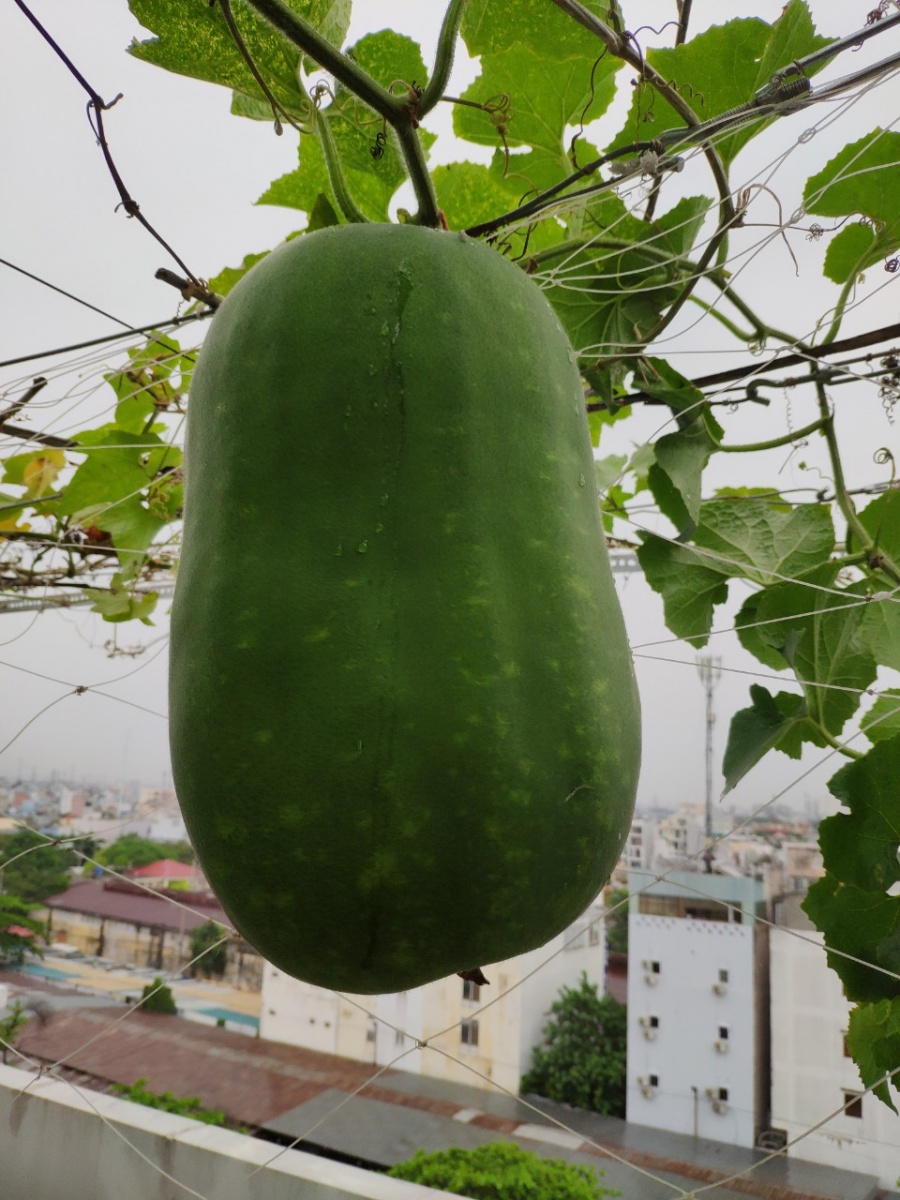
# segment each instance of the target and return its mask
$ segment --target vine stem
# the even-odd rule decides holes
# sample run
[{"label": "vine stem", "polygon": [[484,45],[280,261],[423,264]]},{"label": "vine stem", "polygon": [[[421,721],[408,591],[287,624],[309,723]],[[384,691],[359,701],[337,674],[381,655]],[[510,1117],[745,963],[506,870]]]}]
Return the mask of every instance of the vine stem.
[{"label": "vine stem", "polygon": [[[347,89],[381,117],[396,131],[419,208],[414,221],[418,224],[440,227],[442,221],[432,183],[425,162],[424,152],[416,132],[418,122],[416,106],[410,103],[408,97],[395,97],[286,4],[283,0],[247,0],[251,7]],[[457,24],[465,0],[457,0],[451,8],[458,9]]]},{"label": "vine stem", "polygon": [[815,421],[801,428],[771,439],[755,443],[737,444],[726,445],[719,442],[716,446],[716,450],[728,453],[749,453],[777,448],[794,442],[824,428],[825,423],[824,419],[820,418]]},{"label": "vine stem", "polygon": [[[876,547],[876,543],[860,520],[846,486],[834,422],[834,416],[822,381],[816,381],[815,387],[822,421],[821,428],[826,441],[833,475],[833,483],[836,501],[847,524],[848,538],[856,541],[867,557],[867,562],[871,569],[880,569],[896,583],[900,584],[900,567],[885,553]],[[877,554],[878,561],[876,565],[871,559]]]},{"label": "vine stem", "polygon": [[[626,33],[620,34],[587,9],[577,0],[551,0],[558,8],[577,21],[601,40],[613,54],[620,58],[639,72],[639,78],[649,83],[656,91],[679,115],[687,125],[699,125],[700,121],[693,109],[683,98],[630,44],[631,35]],[[712,146],[704,146],[703,150],[715,180],[720,199],[720,227],[727,230],[735,220],[736,213],[728,182],[726,170],[719,154]]]},{"label": "vine stem", "polygon": [[458,33],[468,0],[450,0],[442,25],[436,50],[434,69],[430,78],[418,100],[416,109],[419,119],[431,111],[442,98],[448,84],[453,64]]},{"label": "vine stem", "polygon": [[806,721],[827,744],[848,758],[853,759],[860,759],[866,756],[861,752],[856,750],[841,742],[835,737],[829,733],[827,729],[817,721],[807,716]]},{"label": "vine stem", "polygon": [[320,138],[328,176],[339,210],[348,223],[367,223],[368,219],[356,205],[348,188],[327,113],[317,113],[315,126]]}]

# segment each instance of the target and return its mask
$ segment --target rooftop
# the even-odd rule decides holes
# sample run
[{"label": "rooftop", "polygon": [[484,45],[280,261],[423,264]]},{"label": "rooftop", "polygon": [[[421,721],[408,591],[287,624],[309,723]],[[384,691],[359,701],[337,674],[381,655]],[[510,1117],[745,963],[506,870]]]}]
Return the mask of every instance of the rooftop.
[{"label": "rooftop", "polygon": [[99,880],[91,879],[76,883],[65,891],[48,899],[46,905],[48,909],[72,912],[145,926],[152,926],[175,931],[189,931],[211,920],[230,926],[230,922],[216,900],[196,893],[182,893],[153,895],[143,889],[133,888],[117,880]]},{"label": "rooftop", "polygon": [[[500,1137],[549,1154],[603,1168],[605,1185],[636,1195],[635,1165],[653,1173],[660,1181],[639,1180],[640,1200],[669,1200],[672,1181],[684,1188],[717,1181],[754,1166],[753,1172],[714,1193],[716,1200],[753,1196],[774,1200],[874,1200],[875,1178],[782,1157],[761,1165],[763,1153],[667,1133],[537,1100],[530,1112],[516,1098],[392,1069],[383,1070],[373,1081],[374,1065],[185,1022],[176,1017],[136,1012],[116,1024],[118,1010],[108,1007],[60,1010],[45,1024],[32,1023],[18,1041],[20,1051],[41,1063],[63,1063],[76,1077],[132,1083],[146,1077],[152,1090],[199,1096],[207,1107],[222,1109],[230,1118],[284,1140],[301,1138],[301,1145],[341,1159],[382,1166],[403,1160],[419,1147],[475,1146]],[[618,1162],[603,1154],[604,1145],[623,1160]]]}]

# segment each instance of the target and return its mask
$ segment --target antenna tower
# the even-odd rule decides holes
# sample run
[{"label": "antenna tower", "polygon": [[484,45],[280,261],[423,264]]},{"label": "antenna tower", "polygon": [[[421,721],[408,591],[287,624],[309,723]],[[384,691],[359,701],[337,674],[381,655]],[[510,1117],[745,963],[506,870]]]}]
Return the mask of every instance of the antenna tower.
[{"label": "antenna tower", "polygon": [[711,873],[714,856],[713,843],[713,730],[715,719],[713,704],[713,692],[721,676],[721,658],[705,655],[697,658],[697,669],[706,694],[705,737],[705,834],[707,844],[703,856],[707,873]]}]

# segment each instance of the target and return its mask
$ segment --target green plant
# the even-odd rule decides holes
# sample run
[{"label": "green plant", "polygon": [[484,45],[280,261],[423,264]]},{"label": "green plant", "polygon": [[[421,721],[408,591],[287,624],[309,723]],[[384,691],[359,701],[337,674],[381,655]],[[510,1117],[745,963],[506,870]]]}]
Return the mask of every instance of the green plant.
[{"label": "green plant", "polygon": [[152,982],[147,984],[143,989],[140,1004],[144,1011],[173,1015],[177,1014],[177,1008],[172,990],[169,986],[164,984],[160,977],[156,977]]},{"label": "green plant", "polygon": [[0,894],[0,958],[13,965],[20,964],[24,959],[26,950],[42,956],[43,950],[40,942],[46,938],[46,926],[44,921],[34,916],[34,912],[42,907],[37,903],[25,901],[21,897],[8,894]]},{"label": "green plant", "polygon": [[510,1143],[495,1142],[472,1150],[457,1148],[430,1153],[420,1151],[409,1161],[393,1167],[387,1173],[392,1177],[478,1200],[600,1200],[620,1193],[600,1186],[594,1169],[556,1159],[548,1159]]},{"label": "green plant", "polygon": [[628,954],[628,917],[629,907],[628,900],[629,894],[627,889],[611,889],[606,900],[607,914],[605,918],[606,946],[609,953]]},{"label": "green plant", "polygon": [[[900,737],[900,695],[886,686],[885,672],[900,666],[900,503],[888,428],[900,390],[893,327],[873,317],[847,328],[896,272],[900,230],[900,133],[860,122],[863,108],[848,101],[846,146],[818,137],[807,147],[812,173],[797,185],[779,168],[764,186],[745,173],[741,155],[763,129],[781,140],[779,162],[832,121],[822,113],[874,81],[857,75],[846,39],[829,44],[800,0],[719,24],[716,5],[677,4],[658,34],[615,4],[584,8],[537,0],[449,3],[430,71],[413,39],[387,27],[346,46],[351,7],[312,0],[176,5],[163,0],[131,0],[145,33],[131,52],[145,61],[230,88],[236,115],[300,129],[298,165],[266,188],[261,202],[296,209],[303,231],[390,217],[398,187],[412,180],[417,221],[486,239],[540,283],[577,349],[597,455],[596,478],[606,530],[637,552],[648,583],[661,595],[670,631],[695,651],[735,618],[741,643],[781,684],[754,683],[734,719],[723,766],[731,789],[772,749],[797,760],[806,751],[858,760],[859,771],[835,776],[835,793],[852,792],[853,809],[822,828],[827,878],[808,904],[856,1008],[851,1043],[868,1085],[894,1067],[887,1031],[900,1023],[896,838],[897,798],[880,783]],[[107,376],[117,402],[111,421],[77,432],[61,447],[35,443],[28,428],[5,465],[0,523],[15,563],[3,586],[35,594],[92,582],[96,610],[111,621],[151,620],[155,580],[172,567],[182,498],[181,451],[174,441],[195,360],[171,336],[157,332]],[[429,118],[437,103],[452,105],[455,135],[494,152],[490,163],[444,162],[428,170]],[[738,365],[689,379],[677,354],[694,319],[704,322],[704,350],[729,349]],[[479,64],[479,75],[460,97],[447,85],[458,33]],[[222,296],[268,252],[264,247],[210,281]],[[633,96],[626,118],[603,125],[618,83]],[[834,84],[820,84],[817,74],[829,59],[849,64]],[[761,254],[765,269],[754,301],[746,267]],[[206,304],[216,301],[193,274],[182,291]],[[280,518],[275,504],[254,514],[251,532]],[[779,253],[797,260],[798,284],[780,273]],[[311,62],[320,64],[331,82],[306,88]],[[790,328],[774,316],[781,295],[790,294]],[[866,442],[850,468],[850,427]],[[842,39],[858,21],[849,11],[836,32]],[[885,5],[877,6],[865,36],[876,34]]]},{"label": "green plant", "polygon": [[179,1097],[168,1091],[154,1093],[147,1088],[148,1079],[141,1077],[132,1084],[113,1084],[111,1090],[117,1095],[132,1102],[213,1125],[221,1126],[225,1124],[225,1116],[221,1110],[206,1108],[198,1096]]},{"label": "green plant", "polygon": [[[640,725],[630,657],[589,479],[593,467],[578,373],[555,314],[526,275],[486,248],[458,235],[411,226],[366,223],[327,229],[285,245],[242,280],[220,309],[194,376],[189,432],[188,508],[171,634],[170,701],[173,770],[185,820],[207,877],[241,932],[269,961],[310,982],[353,992],[393,992],[542,945],[584,911],[615,864],[634,804]],[[248,546],[240,515],[276,503],[278,517],[260,525]],[[260,887],[256,866],[234,847],[250,842],[277,884]],[[464,861],[467,883],[447,909],[448,876]],[[336,359],[333,346],[342,335],[352,337],[352,352]],[[517,340],[498,335],[497,323],[517,326]],[[509,438],[509,412],[517,406],[516,439]]]},{"label": "green plant", "polygon": [[612,1116],[625,1118],[627,1008],[609,996],[599,996],[597,985],[589,982],[583,973],[578,987],[564,987],[550,1009],[550,1020],[544,1028],[542,1044],[534,1049],[531,1068],[522,1078],[520,1088],[522,1094],[532,1092],[562,1103]]},{"label": "green plant", "polygon": [[4,1065],[7,1063],[9,1050],[13,1047],[17,1036],[22,1027],[28,1023],[29,1018],[21,1001],[15,1000],[5,1014],[0,1013],[0,1060]]},{"label": "green plant", "polygon": [[43,835],[29,829],[22,829],[12,834],[0,835],[0,888],[28,902],[39,902],[67,889],[73,881],[69,870],[78,861],[69,849],[53,844]]},{"label": "green plant", "polygon": [[214,921],[208,921],[192,930],[190,937],[192,959],[198,959],[193,964],[191,970],[194,975],[204,977],[221,977],[226,970],[228,953],[227,943],[224,939],[224,929]]}]

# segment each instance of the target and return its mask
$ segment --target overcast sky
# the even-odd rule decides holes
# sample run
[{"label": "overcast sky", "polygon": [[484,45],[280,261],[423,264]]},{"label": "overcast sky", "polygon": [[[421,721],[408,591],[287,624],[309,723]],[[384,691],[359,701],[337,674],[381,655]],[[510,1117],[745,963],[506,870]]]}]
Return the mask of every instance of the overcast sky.
[{"label": "overcast sky", "polygon": [[[277,242],[299,225],[295,212],[253,205],[268,183],[296,165],[296,134],[276,138],[268,126],[232,118],[227,91],[168,74],[131,59],[123,50],[141,31],[121,0],[34,0],[33,8],[100,94],[125,97],[106,117],[107,134],[120,173],[142,210],[199,275],[207,276]],[[85,118],[85,94],[18,10],[10,3],[0,7],[0,76],[4,117],[0,138],[4,183],[0,196],[0,256],[136,326],[162,321],[176,311],[177,294],[152,278],[157,267],[173,265],[138,224],[115,210],[118,198]],[[165,604],[151,627],[107,625],[84,610],[1,616],[0,628],[0,746],[16,738],[0,756],[0,776],[62,775],[113,781],[135,777],[156,785],[167,779]],[[660,604],[639,575],[630,575],[620,587],[643,699],[645,755],[640,802],[674,805],[684,800],[702,801],[704,784],[704,696],[691,647],[669,640]],[[0,265],[0,361],[112,332],[116,325]],[[804,179],[846,142],[896,119],[883,89],[803,146],[796,139],[824,111],[788,118],[739,164],[733,180],[752,180],[764,165],[793,145],[796,151],[774,176],[786,216],[798,205]],[[834,297],[820,274],[822,248],[794,234],[791,244],[801,264],[800,279],[781,242],[742,260],[744,289],[772,320],[806,335]],[[817,751],[798,764],[773,754],[729,798],[744,808],[756,808],[781,790],[797,808],[826,797],[825,783],[840,762]],[[871,388],[843,388],[840,401],[851,485],[877,480],[871,451],[897,437]],[[748,671],[767,672],[723,632],[708,647],[725,669],[716,691],[716,782],[730,714],[747,703]],[[357,1],[353,36],[383,24],[370,14],[389,11],[392,25],[422,40],[426,63],[432,55],[436,6],[412,2],[377,5]],[[735,364],[735,356],[711,356],[708,323],[690,329],[686,320],[666,348],[685,375],[699,374]],[[783,450],[741,480],[798,488],[819,479],[812,450],[800,457]],[[733,440],[770,436],[811,419],[798,400],[761,434],[758,413],[744,411],[733,421]],[[812,6],[820,30],[833,37],[846,33],[865,16],[830,0]],[[888,322],[895,307],[882,294],[847,321],[847,332]],[[747,12],[743,5],[696,0],[695,28]],[[677,181],[682,194],[713,193],[700,159]],[[624,430],[623,440],[636,443],[654,433],[663,420],[657,409]],[[149,645],[142,657],[109,659],[103,645],[115,635],[120,646]],[[665,22],[675,5],[641,3],[641,20]],[[56,409],[35,407],[28,423],[52,430]],[[458,93],[475,74],[474,64],[462,61],[452,86]],[[450,137],[442,137],[434,153],[439,162],[459,157]],[[881,37],[876,59],[897,49],[900,31]],[[27,366],[0,370],[0,384],[28,376]],[[759,205],[757,220],[776,221],[775,200]],[[834,76],[854,70],[864,59],[846,54]],[[58,404],[72,378],[48,388],[47,399]],[[754,13],[772,20],[782,4],[759,3]],[[447,132],[450,113],[441,110],[432,126]],[[78,697],[71,688],[84,684],[103,686]],[[722,629],[731,623],[736,604],[718,618]],[[735,481],[719,469],[717,484]],[[621,115],[604,129],[614,134]]]}]

